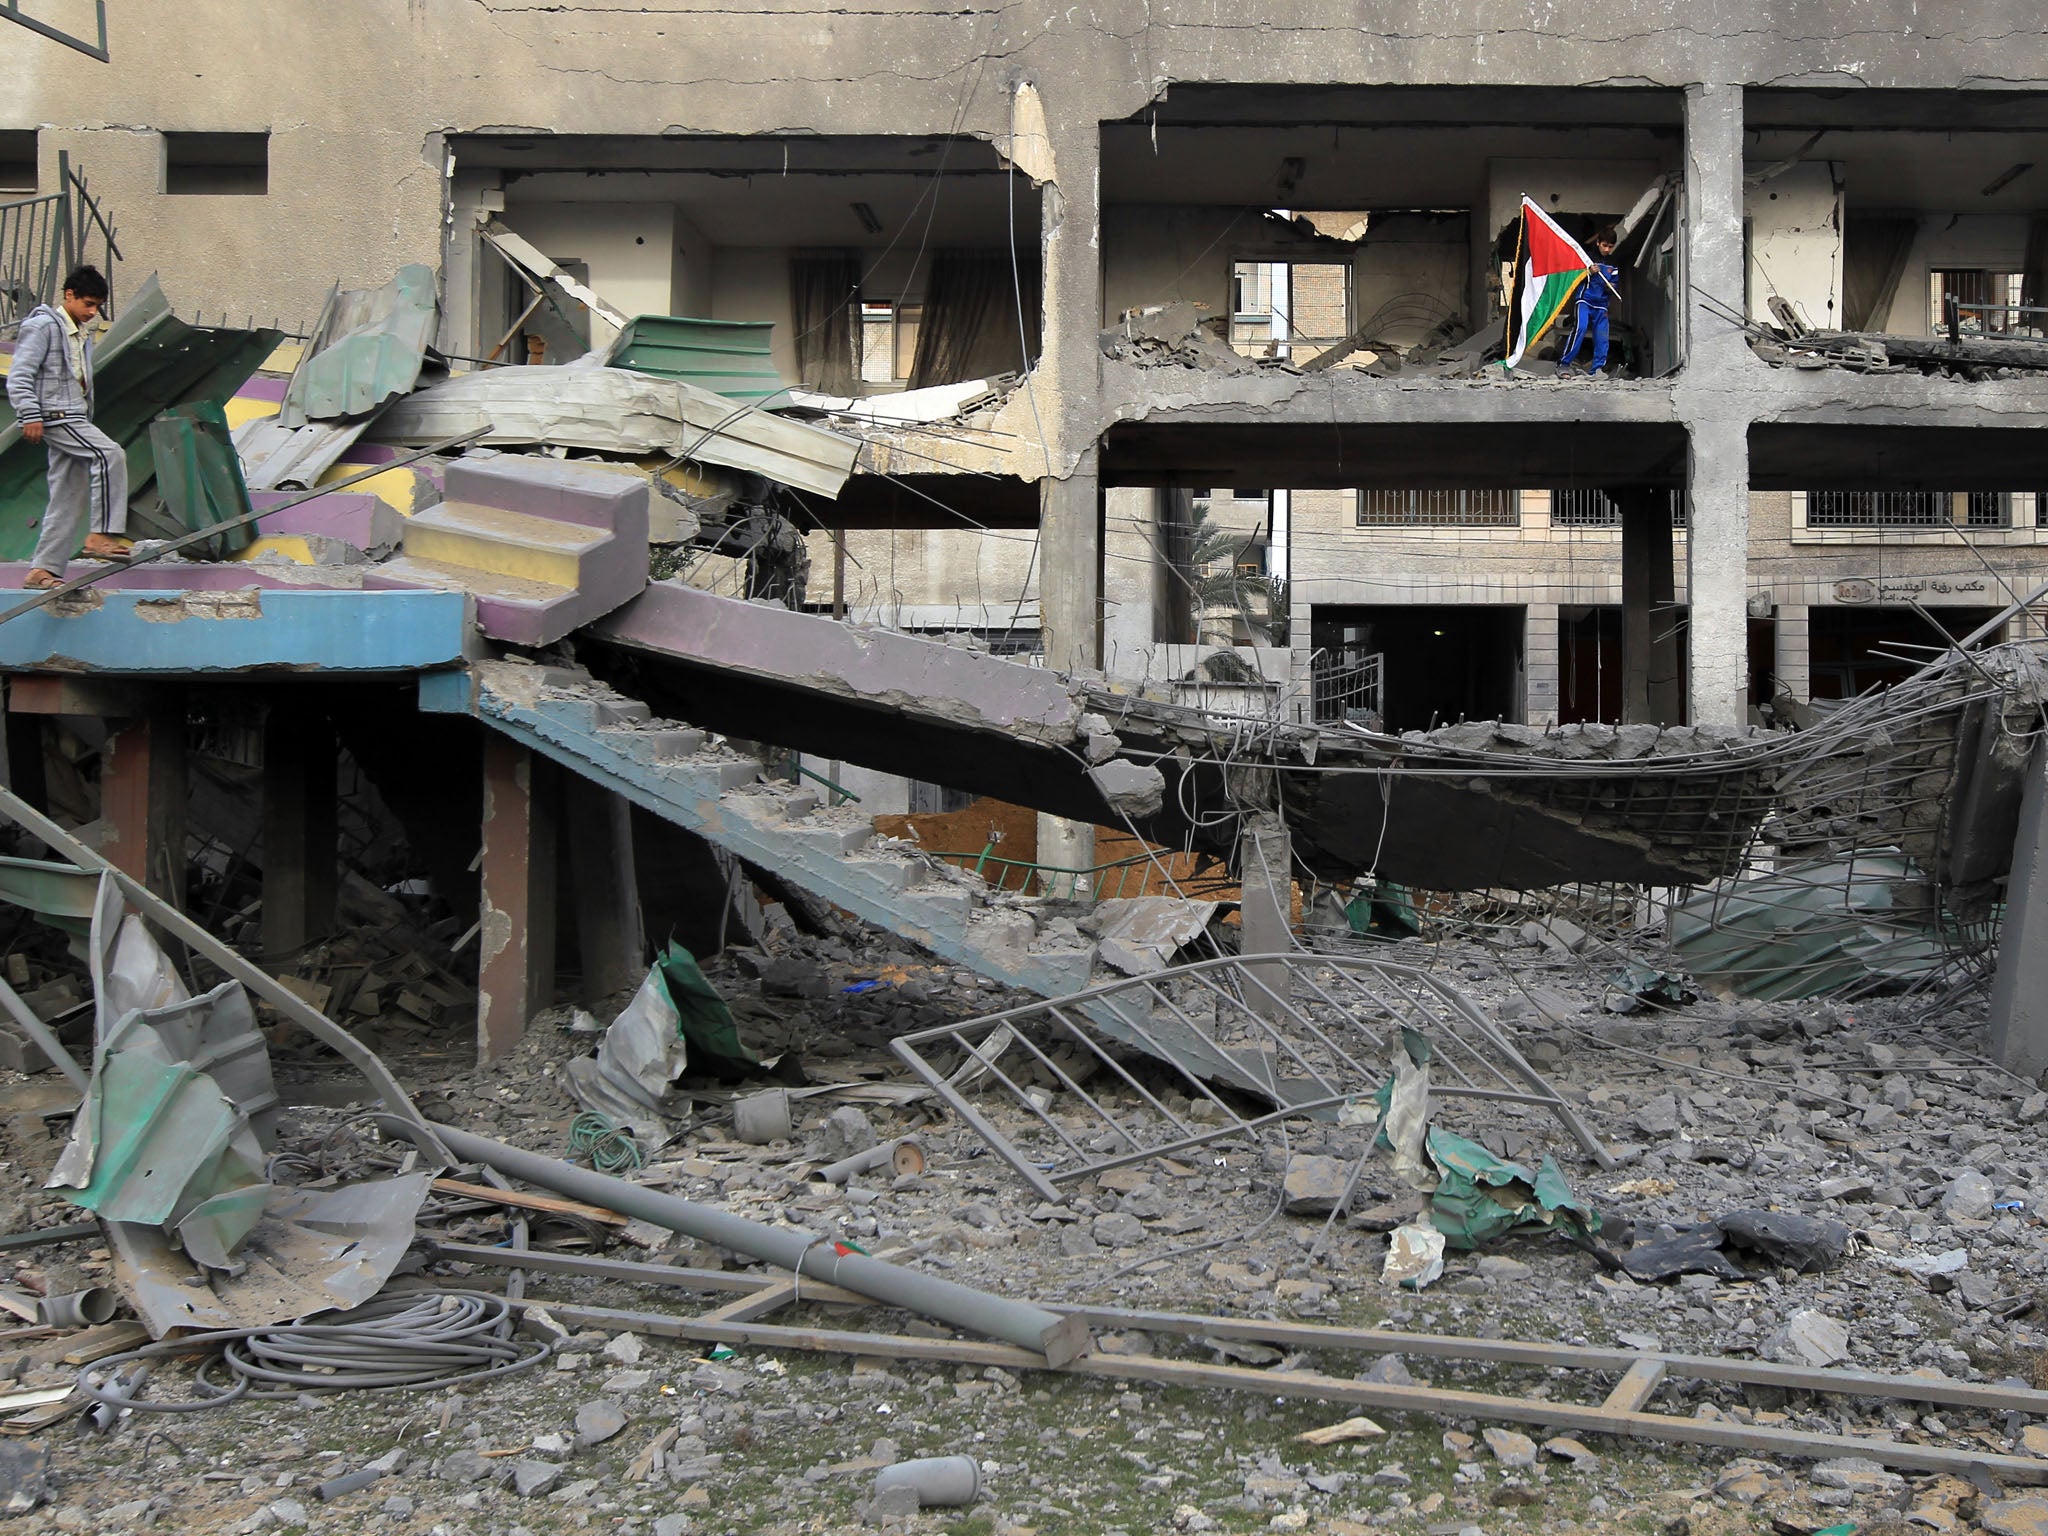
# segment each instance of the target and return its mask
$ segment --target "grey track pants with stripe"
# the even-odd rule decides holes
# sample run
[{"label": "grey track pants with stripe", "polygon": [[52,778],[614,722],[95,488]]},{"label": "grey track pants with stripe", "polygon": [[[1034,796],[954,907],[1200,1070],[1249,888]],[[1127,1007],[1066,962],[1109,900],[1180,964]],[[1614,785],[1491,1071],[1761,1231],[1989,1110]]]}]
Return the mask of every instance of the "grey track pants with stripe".
[{"label": "grey track pants with stripe", "polygon": [[48,454],[49,497],[33,559],[33,566],[61,575],[80,544],[82,523],[91,532],[122,534],[126,529],[129,489],[125,452],[117,443],[88,421],[69,419],[46,422],[43,438]]}]

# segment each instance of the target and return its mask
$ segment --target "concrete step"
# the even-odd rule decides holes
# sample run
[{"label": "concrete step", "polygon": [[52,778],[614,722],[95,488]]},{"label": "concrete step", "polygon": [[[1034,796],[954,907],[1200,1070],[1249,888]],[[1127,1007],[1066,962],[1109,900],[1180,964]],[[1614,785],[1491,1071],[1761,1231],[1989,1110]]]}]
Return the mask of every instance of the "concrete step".
[{"label": "concrete step", "polygon": [[611,531],[500,508],[457,502],[445,502],[409,518],[403,533],[403,551],[409,556],[573,589],[582,585],[585,558],[614,539]]}]

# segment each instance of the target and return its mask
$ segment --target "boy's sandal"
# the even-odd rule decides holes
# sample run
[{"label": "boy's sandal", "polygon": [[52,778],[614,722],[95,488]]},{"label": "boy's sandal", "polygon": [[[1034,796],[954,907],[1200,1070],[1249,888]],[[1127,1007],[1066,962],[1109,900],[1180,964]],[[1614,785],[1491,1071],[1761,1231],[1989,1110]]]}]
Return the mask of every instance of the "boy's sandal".
[{"label": "boy's sandal", "polygon": [[23,584],[24,589],[35,590],[49,590],[61,587],[64,583],[61,577],[45,569],[35,568],[29,572]]}]

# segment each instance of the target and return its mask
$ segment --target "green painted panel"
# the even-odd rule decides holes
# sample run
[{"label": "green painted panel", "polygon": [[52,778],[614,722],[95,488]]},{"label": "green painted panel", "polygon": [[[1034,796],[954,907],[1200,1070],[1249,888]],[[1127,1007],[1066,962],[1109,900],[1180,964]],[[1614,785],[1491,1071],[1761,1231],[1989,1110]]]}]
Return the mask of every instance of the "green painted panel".
[{"label": "green painted panel", "polygon": [[683,381],[736,400],[760,401],[781,392],[785,383],[773,365],[771,351],[773,322],[723,321],[676,316],[641,315],[630,321],[611,351],[610,366]]}]

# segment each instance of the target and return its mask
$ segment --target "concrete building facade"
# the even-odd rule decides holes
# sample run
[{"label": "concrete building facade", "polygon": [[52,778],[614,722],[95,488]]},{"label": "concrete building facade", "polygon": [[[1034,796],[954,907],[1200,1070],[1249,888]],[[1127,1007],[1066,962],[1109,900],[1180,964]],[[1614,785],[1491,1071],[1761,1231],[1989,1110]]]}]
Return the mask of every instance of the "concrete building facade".
[{"label": "concrete building facade", "polygon": [[[1170,545],[1191,493],[1290,589],[1287,647],[1297,688],[1323,658],[1384,654],[1390,726],[1460,714],[1735,721],[1773,689],[1826,696],[1877,677],[1885,649],[1938,638],[1923,609],[1962,624],[2030,587],[2040,563],[2046,371],[1804,367],[1755,348],[1744,323],[1929,336],[1956,294],[1979,329],[2025,323],[1999,306],[2047,299],[2048,91],[2013,87],[2048,50],[2041,18],[2010,0],[1774,8],[1500,4],[1343,7],[1298,0],[1238,21],[1174,4],[750,11],[460,0],[377,0],[284,13],[251,0],[115,9],[109,65],[9,30],[0,160],[47,187],[63,151],[119,216],[123,287],[155,268],[180,309],[310,325],[330,284],[373,286],[412,260],[440,268],[444,350],[475,359],[521,328],[527,296],[481,235],[495,221],[536,243],[624,311],[775,321],[774,361],[786,380],[862,395],[999,371],[1025,377],[970,433],[894,434],[838,503],[816,507],[811,598],[885,623],[1029,636],[1053,666],[1173,674],[1189,642]],[[1580,232],[1629,217],[1617,378],[1416,368],[1416,357],[1499,326],[1519,198],[1525,193]],[[1242,368],[1106,346],[1126,315],[1183,304]],[[600,322],[533,318],[553,362],[607,340]],[[1369,332],[1347,363],[1314,369],[1333,343]]]}]

